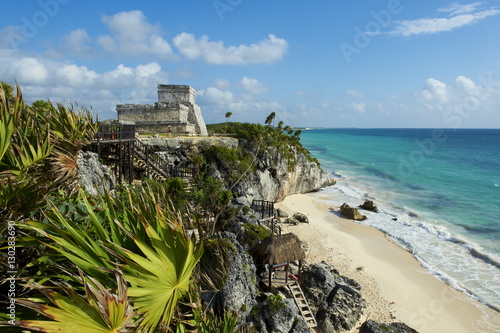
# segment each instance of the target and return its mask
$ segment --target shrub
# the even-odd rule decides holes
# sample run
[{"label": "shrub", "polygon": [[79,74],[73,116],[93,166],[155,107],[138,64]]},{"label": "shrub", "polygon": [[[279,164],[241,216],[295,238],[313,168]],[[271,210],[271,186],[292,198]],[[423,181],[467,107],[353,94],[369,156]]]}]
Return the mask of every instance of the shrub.
[{"label": "shrub", "polygon": [[248,223],[243,224],[247,234],[247,239],[251,246],[254,246],[259,240],[259,242],[272,235],[271,231],[268,230],[259,225],[255,225]]},{"label": "shrub", "polygon": [[286,307],[286,305],[283,300],[281,296],[278,294],[274,294],[276,295],[270,295],[268,298],[268,305],[271,312],[275,313],[280,310]]}]

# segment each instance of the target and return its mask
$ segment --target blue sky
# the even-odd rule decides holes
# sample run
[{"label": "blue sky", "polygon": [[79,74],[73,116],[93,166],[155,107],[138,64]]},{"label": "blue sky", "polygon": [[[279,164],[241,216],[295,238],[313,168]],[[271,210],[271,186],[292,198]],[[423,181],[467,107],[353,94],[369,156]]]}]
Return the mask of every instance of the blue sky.
[{"label": "blue sky", "polygon": [[225,113],[233,112],[232,121],[263,122],[269,113],[276,112],[277,118],[292,126],[363,127],[500,128],[500,4],[492,1],[369,0],[307,1],[260,0],[156,1],[35,0],[6,2],[3,6],[0,27],[0,79],[12,83],[18,81],[28,102],[40,99],[76,104],[92,109],[101,119],[116,118],[115,105],[129,103],[152,104],[157,101],[156,84],[186,84],[197,90],[197,101],[207,123],[223,122]]}]

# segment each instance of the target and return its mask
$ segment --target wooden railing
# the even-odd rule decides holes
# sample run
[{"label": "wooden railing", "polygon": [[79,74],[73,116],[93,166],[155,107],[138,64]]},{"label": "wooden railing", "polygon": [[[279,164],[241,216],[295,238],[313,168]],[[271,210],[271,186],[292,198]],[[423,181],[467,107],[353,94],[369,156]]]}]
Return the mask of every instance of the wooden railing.
[{"label": "wooden railing", "polygon": [[145,162],[146,167],[150,168],[165,178],[175,177],[188,178],[192,178],[196,175],[196,171],[194,167],[182,167],[169,165],[167,161],[155,152],[151,150],[149,146],[135,137],[136,131],[136,125],[115,124],[99,124],[95,138],[92,145],[88,149],[94,151],[101,157],[102,149],[107,148],[109,149],[108,145],[112,145],[119,144],[117,152],[119,152],[117,159],[121,169],[125,163],[129,163],[128,159],[132,157],[125,157],[126,154],[122,156],[122,151],[126,148],[121,146],[124,144],[130,144],[132,148],[132,152],[129,151],[128,154],[132,154],[139,158]]},{"label": "wooden railing", "polygon": [[251,206],[252,209],[256,212],[260,214],[261,219],[274,217],[275,210],[274,209],[274,202],[271,202],[263,200],[253,200]]},{"label": "wooden railing", "polygon": [[162,158],[158,155],[150,150],[148,145],[143,143],[137,138],[134,143],[134,153],[140,157],[146,164],[146,166],[151,167],[165,178],[169,178],[169,166],[167,162]]},{"label": "wooden railing", "polygon": [[99,124],[98,129],[95,140],[99,141],[112,140],[126,140],[135,139],[136,129],[136,125],[120,124],[115,125]]}]

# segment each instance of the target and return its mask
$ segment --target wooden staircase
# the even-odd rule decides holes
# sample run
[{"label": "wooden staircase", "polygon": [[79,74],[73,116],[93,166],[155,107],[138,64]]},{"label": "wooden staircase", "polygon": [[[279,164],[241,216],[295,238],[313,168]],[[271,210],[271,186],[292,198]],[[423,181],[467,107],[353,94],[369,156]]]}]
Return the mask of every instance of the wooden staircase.
[{"label": "wooden staircase", "polygon": [[312,331],[313,327],[317,327],[317,323],[313,314],[304,295],[300,286],[297,281],[295,281],[287,285],[288,288],[291,293],[298,308],[302,317]]},{"label": "wooden staircase", "polygon": [[154,167],[154,164],[145,162],[144,159],[135,154],[133,157],[134,161],[134,165],[141,169],[145,169],[149,176],[149,177],[154,179],[158,181],[163,181],[167,180],[168,176],[164,171],[156,167]]},{"label": "wooden staircase", "polygon": [[172,166],[162,157],[149,149],[148,145],[143,143],[137,138],[134,143],[134,163],[138,166],[146,170],[155,180],[163,181],[169,178],[174,177],[183,178],[188,183],[194,176],[195,172],[194,167],[186,167]]}]

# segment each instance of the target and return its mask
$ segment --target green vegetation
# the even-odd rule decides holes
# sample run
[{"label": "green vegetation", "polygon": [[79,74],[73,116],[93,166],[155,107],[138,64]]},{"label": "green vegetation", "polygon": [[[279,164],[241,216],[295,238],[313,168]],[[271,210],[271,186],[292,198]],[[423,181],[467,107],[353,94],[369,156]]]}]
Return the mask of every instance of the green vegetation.
[{"label": "green vegetation", "polygon": [[258,242],[256,241],[261,241],[268,237],[272,235],[271,231],[268,230],[263,227],[258,225],[254,225],[249,223],[246,223],[242,225],[245,228],[247,236],[247,240],[251,246],[253,246]]},{"label": "green vegetation", "polygon": [[[241,123],[233,122],[234,123],[214,124],[207,125],[208,131],[221,134],[227,133],[235,136],[236,138],[245,140],[251,149],[253,148],[260,157],[264,150],[270,151],[271,148],[275,148],[280,154],[286,158],[289,164],[291,170],[296,164],[296,153],[303,153],[309,160],[319,164],[318,160],[312,157],[307,149],[300,144],[300,138],[301,130],[293,130],[288,126],[282,127],[284,122],[280,122],[276,128],[271,126],[264,126],[260,124]],[[234,152],[233,154],[224,154],[216,155],[225,160],[233,161],[237,158]],[[241,157],[245,158],[247,164],[250,157],[244,155],[242,148],[239,148]],[[271,124],[274,120],[271,114],[265,122]],[[245,147],[246,154],[248,154],[249,148]],[[244,169],[243,164],[240,169]]]},{"label": "green vegetation", "polygon": [[274,313],[286,307],[286,305],[283,300],[281,296],[278,294],[273,294],[268,297],[268,304],[271,311],[272,312]]},{"label": "green vegetation", "polygon": [[46,195],[56,188],[62,188],[70,192],[75,190],[76,158],[79,149],[88,143],[95,133],[96,126],[92,121],[92,116],[90,112],[85,110],[76,112],[71,108],[67,108],[60,104],[56,107],[50,102],[39,101],[30,106],[24,103],[21,90],[17,85],[15,97],[11,85],[2,82],[0,89],[0,216],[2,223],[0,230],[4,230],[6,221],[11,220],[16,220],[35,210],[42,204]]},{"label": "green vegetation", "polygon": [[214,163],[221,169],[226,170],[227,175],[228,187],[229,187],[239,179],[243,175],[247,172],[253,172],[255,169],[255,165],[253,164],[254,156],[248,151],[240,147],[236,149],[222,146],[212,146],[204,152],[207,163]]},{"label": "green vegetation", "polygon": [[[192,159],[198,175],[188,183],[180,178],[173,178],[161,183],[148,179],[140,185],[124,185],[98,196],[91,196],[79,188],[76,181],[78,152],[94,137],[97,126],[88,110],[80,110],[46,101],[37,101],[30,105],[25,103],[20,88],[0,81],[0,249],[0,305],[8,306],[8,270],[17,270],[16,303],[24,308],[11,316],[0,313],[2,331],[20,332],[24,330],[51,332],[69,331],[97,333],[128,332],[234,332],[238,316],[229,312],[222,316],[201,311],[200,289],[218,291],[225,285],[229,274],[230,259],[236,249],[231,241],[220,236],[226,225],[237,214],[237,209],[228,207],[233,195],[229,189],[249,172],[254,172],[256,159],[266,151],[273,155],[278,152],[287,158],[291,168],[295,165],[296,152],[302,152],[312,160],[300,143],[300,130],[294,130],[280,122],[274,129],[275,113],[270,114],[264,126],[256,124],[229,123],[230,112],[226,113],[226,123],[208,127],[216,133],[232,133],[247,144],[237,149],[213,147]],[[261,226],[244,224],[248,240],[252,245],[272,234]],[[229,176],[225,185],[207,174],[205,166],[216,162]],[[280,296],[271,296],[268,303],[273,312],[285,305]],[[16,256],[15,268],[10,266],[7,249]],[[243,213],[248,213],[250,207],[243,207]]]},{"label": "green vegetation", "polygon": [[[226,222],[236,213],[227,207],[233,195],[219,182],[203,173],[189,185],[177,177],[164,183],[147,181],[140,186],[123,186],[95,198],[77,188],[74,179],[78,151],[94,136],[96,126],[90,113],[42,101],[27,105],[18,86],[15,95],[11,85],[0,82],[0,163],[1,271],[0,304],[7,306],[8,270],[16,270],[19,278],[16,282],[16,303],[26,308],[11,316],[1,313],[2,331],[20,332],[21,328],[46,332],[74,331],[79,332],[163,332],[190,329],[202,332],[233,332],[237,316],[229,313],[221,318],[199,311],[199,289],[206,281],[201,276],[209,276],[213,285],[220,288],[228,255],[234,246],[230,242],[222,240],[214,241]],[[216,284],[211,271],[202,269],[209,266],[219,271],[221,278]],[[7,250],[15,253],[15,267],[8,266]],[[198,229],[199,239],[188,233],[186,229]],[[184,319],[185,313],[196,319],[190,322]],[[202,155],[198,160],[200,166],[205,162]]]}]

